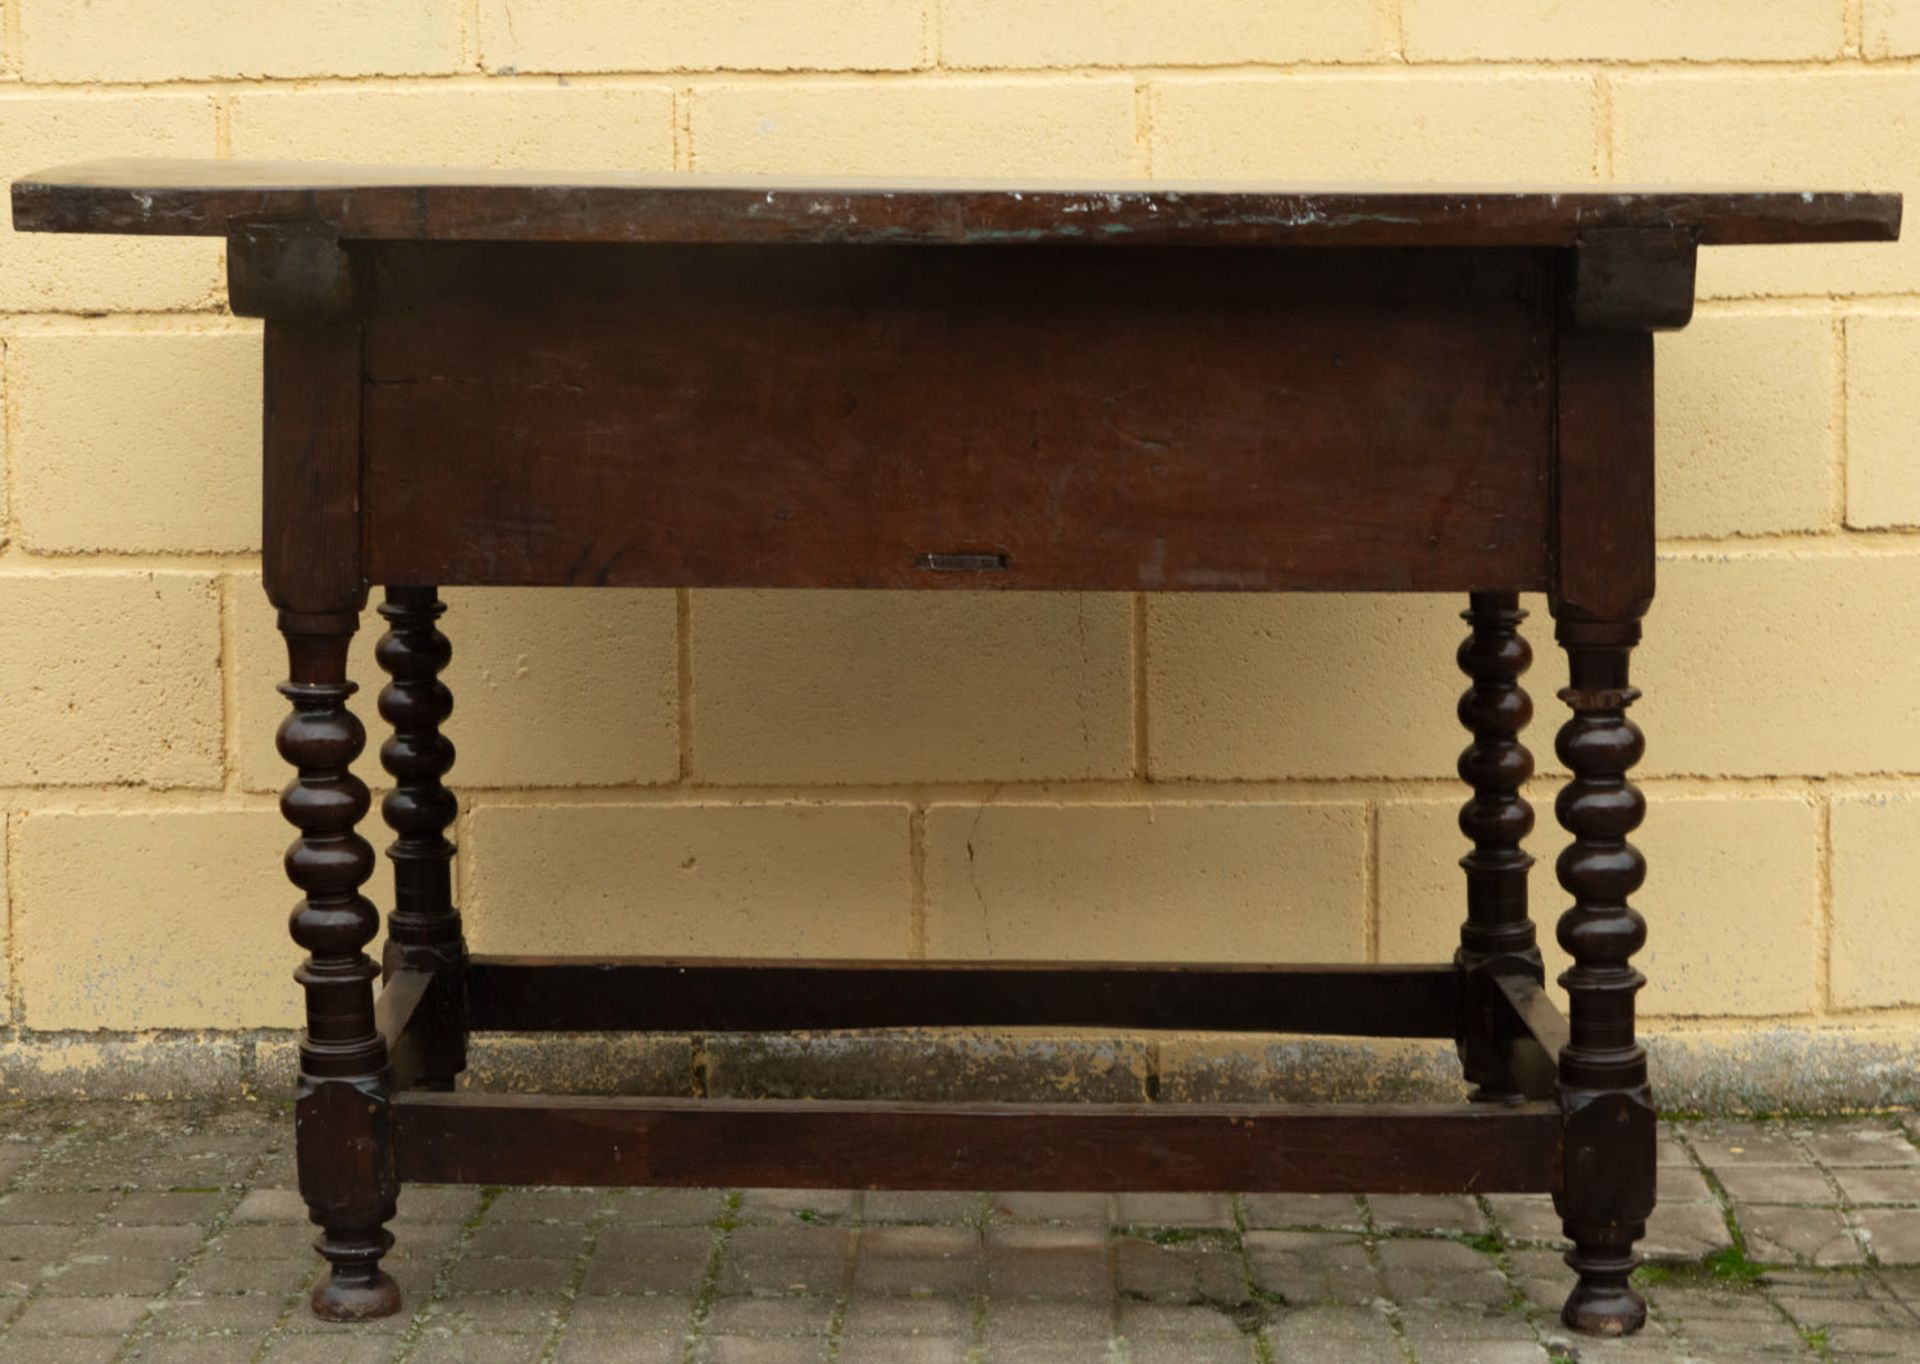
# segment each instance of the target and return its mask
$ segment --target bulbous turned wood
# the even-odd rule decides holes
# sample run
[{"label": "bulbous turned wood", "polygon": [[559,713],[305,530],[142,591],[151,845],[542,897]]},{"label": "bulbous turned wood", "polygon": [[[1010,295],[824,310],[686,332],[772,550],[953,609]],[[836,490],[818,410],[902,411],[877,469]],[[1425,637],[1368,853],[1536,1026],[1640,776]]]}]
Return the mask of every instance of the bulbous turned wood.
[{"label": "bulbous turned wood", "polygon": [[1532,716],[1532,701],[1518,682],[1531,663],[1531,650],[1518,628],[1526,616],[1515,593],[1473,593],[1463,618],[1472,629],[1457,651],[1458,666],[1472,681],[1458,702],[1457,717],[1473,738],[1458,759],[1457,771],[1473,792],[1459,810],[1458,825],[1473,847],[1460,861],[1467,882],[1467,911],[1455,960],[1467,974],[1457,1043],[1463,1069],[1476,1102],[1519,1102],[1523,1096],[1510,1061],[1507,1014],[1485,969],[1497,960],[1504,971],[1519,966],[1543,977],[1534,928],[1528,913],[1528,876],[1534,860],[1520,845],[1535,825],[1533,809],[1520,793],[1533,771],[1533,757],[1518,737]]},{"label": "bulbous turned wood", "polygon": [[1459,810],[1459,829],[1475,846],[1460,862],[1468,876],[1468,917],[1462,928],[1462,952],[1470,956],[1523,954],[1536,950],[1535,930],[1527,914],[1527,874],[1534,860],[1520,845],[1534,827],[1533,807],[1519,794],[1534,770],[1533,756],[1518,737],[1532,716],[1532,701],[1518,681],[1531,664],[1531,649],[1517,629],[1526,616],[1513,593],[1474,593],[1462,617],[1473,628],[1458,650],[1457,663],[1473,682],[1460,698],[1456,713],[1473,740],[1458,758],[1457,771],[1474,792]]},{"label": "bulbous turned wood", "polygon": [[454,710],[452,693],[438,678],[451,659],[451,645],[437,624],[446,609],[433,586],[389,585],[379,610],[388,627],[376,647],[376,659],[391,678],[378,697],[380,713],[393,729],[381,748],[381,762],[396,783],[382,802],[383,818],[396,835],[387,852],[394,868],[395,904],[388,922],[387,969],[431,970],[435,985],[428,1003],[415,1015],[415,1086],[449,1091],[466,1065],[466,955],[461,918],[452,901],[452,860],[457,849],[444,833],[457,815],[457,800],[442,782],[455,760],[454,745],[439,730]]},{"label": "bulbous turned wood", "polygon": [[451,644],[436,626],[445,609],[433,587],[393,586],[379,610],[389,627],[376,646],[376,660],[391,678],[379,695],[379,710],[394,732],[383,742],[379,757],[396,784],[382,802],[382,816],[397,836],[388,851],[395,866],[396,900],[388,935],[405,953],[418,949],[440,956],[457,957],[461,923],[451,901],[451,860],[456,850],[444,833],[457,815],[457,800],[441,781],[455,763],[454,745],[439,730],[453,710],[453,695],[437,676],[451,660]]},{"label": "bulbous turned wood", "polygon": [[1559,694],[1572,710],[1557,737],[1556,750],[1572,775],[1556,800],[1556,814],[1572,840],[1556,860],[1558,879],[1573,901],[1557,923],[1557,938],[1574,962],[1559,978],[1569,997],[1569,1041],[1560,1054],[1559,1079],[1566,1124],[1566,1187],[1555,1197],[1572,1248],[1565,1259],[1580,1277],[1561,1314],[1568,1327],[1589,1334],[1618,1335],[1644,1324],[1646,1306],[1629,1281],[1639,1259],[1633,1248],[1654,1205],[1655,1120],[1644,1049],[1635,1038],[1635,995],[1645,982],[1630,960],[1646,941],[1646,923],[1628,899],[1645,882],[1646,860],[1628,839],[1644,818],[1645,799],[1626,775],[1644,754],[1644,737],[1626,713],[1639,694],[1628,682],[1628,659],[1638,636],[1638,623],[1563,622],[1560,631],[1571,664],[1571,685]]},{"label": "bulbous turned wood", "polygon": [[375,868],[374,851],[355,828],[371,807],[369,791],[349,767],[365,746],[364,728],[347,707],[356,687],[344,675],[354,618],[352,613],[314,617],[282,612],[293,676],[279,688],[293,708],[278,729],[278,750],[297,772],[281,796],[281,811],[300,834],[284,855],[287,875],[303,893],[290,918],[291,934],[309,954],[295,973],[306,994],[307,1028],[300,1045],[296,1116],[301,1192],[321,1233],[315,1244],[329,1264],[329,1273],[312,1293],[312,1310],[327,1320],[357,1320],[391,1314],[400,1306],[398,1288],[378,1266],[393,1240],[383,1227],[396,1211],[397,1182],[393,1171],[387,1098],[387,1052],[375,1021],[372,982],[379,972],[364,950],[379,929],[379,914],[360,890]]},{"label": "bulbous turned wood", "polygon": [[[1557,924],[1557,939],[1574,961],[1561,980],[1574,997],[1575,1019],[1569,1051],[1576,1085],[1591,1081],[1608,1088],[1614,1071],[1638,1071],[1638,1083],[1644,1083],[1644,1051],[1632,1042],[1632,997],[1645,980],[1629,961],[1646,943],[1645,921],[1627,900],[1645,882],[1645,857],[1627,838],[1644,819],[1645,799],[1625,774],[1644,754],[1644,737],[1625,713],[1639,693],[1630,687],[1592,689],[1569,688],[1560,695],[1576,710],[1560,730],[1556,750],[1572,775],[1555,802],[1559,822],[1574,838],[1556,860],[1557,879],[1574,900]],[[1595,1013],[1599,1002],[1616,997],[1602,1021]]]},{"label": "bulbous turned wood", "polygon": [[370,996],[363,1015],[348,997],[366,990],[377,972],[363,950],[379,930],[379,913],[359,890],[374,871],[374,851],[354,827],[370,808],[370,792],[349,767],[364,745],[364,728],[346,706],[356,687],[347,681],[309,682],[295,679],[278,688],[294,708],[278,728],[277,743],[281,755],[298,770],[279,800],[283,816],[301,832],[283,857],[287,876],[303,893],[290,918],[290,934],[310,955],[295,974],[309,995],[309,1031],[302,1050],[304,1074],[352,1076],[377,1069],[384,1061],[384,1047],[372,1024]]}]

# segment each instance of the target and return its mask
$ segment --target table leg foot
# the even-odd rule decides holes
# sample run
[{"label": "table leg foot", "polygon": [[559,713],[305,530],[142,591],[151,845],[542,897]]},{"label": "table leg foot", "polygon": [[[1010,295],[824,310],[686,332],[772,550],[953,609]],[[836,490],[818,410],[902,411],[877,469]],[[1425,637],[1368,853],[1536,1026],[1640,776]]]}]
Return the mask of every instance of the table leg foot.
[{"label": "table leg foot", "polygon": [[1581,1243],[1566,1255],[1566,1262],[1581,1276],[1562,1309],[1561,1319],[1566,1326],[1579,1333],[1596,1336],[1620,1336],[1638,1331],[1647,1319],[1646,1301],[1630,1286],[1630,1276],[1640,1261],[1628,1242],[1627,1246]]},{"label": "table leg foot", "polygon": [[355,1230],[327,1229],[315,1243],[316,1249],[329,1261],[329,1272],[313,1289],[310,1300],[314,1315],[327,1321],[350,1322],[377,1319],[395,1314],[402,1305],[401,1293],[393,1278],[380,1268],[380,1259],[393,1246],[393,1236],[382,1227]]}]

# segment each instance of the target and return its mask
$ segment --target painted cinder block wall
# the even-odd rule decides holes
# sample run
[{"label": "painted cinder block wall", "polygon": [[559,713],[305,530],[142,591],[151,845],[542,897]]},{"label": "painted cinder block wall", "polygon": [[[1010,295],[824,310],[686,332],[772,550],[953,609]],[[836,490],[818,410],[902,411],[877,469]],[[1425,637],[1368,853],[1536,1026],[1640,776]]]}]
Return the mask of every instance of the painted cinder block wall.
[{"label": "painted cinder block wall", "polygon": [[[1445,598],[452,591],[461,899],[481,949],[860,955],[1402,960],[1447,954],[1460,916],[1454,600]],[[0,172],[97,155],[312,158],[728,172],[1609,182],[1676,180],[1920,191],[1920,0],[1288,0],[650,0],[344,0],[324,6],[254,0],[3,0],[0,27]],[[273,1074],[298,1016],[276,800],[279,645],[257,578],[259,330],[225,311],[219,242],[32,238],[0,232],[6,507],[0,566],[0,796],[5,805],[4,1083],[13,1091],[229,1089]],[[1645,1010],[1672,1045],[1725,1060],[1826,1057],[1840,1101],[1910,1090],[1920,1012],[1920,231],[1899,245],[1708,251],[1694,327],[1659,343],[1661,589],[1640,655],[1649,795]],[[1536,918],[1554,919],[1551,741],[1564,666],[1536,601]],[[1219,1043],[1171,1037],[1123,1054],[1128,1074],[1206,1064]],[[365,717],[377,686],[371,613],[358,643]]]}]

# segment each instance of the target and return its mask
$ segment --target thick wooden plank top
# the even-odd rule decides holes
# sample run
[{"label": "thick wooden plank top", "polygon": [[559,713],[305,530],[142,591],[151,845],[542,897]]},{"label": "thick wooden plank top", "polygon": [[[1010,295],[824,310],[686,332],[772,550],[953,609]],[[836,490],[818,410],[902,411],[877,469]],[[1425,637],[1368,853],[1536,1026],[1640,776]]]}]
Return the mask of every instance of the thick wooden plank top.
[{"label": "thick wooden plank top", "polygon": [[1901,197],[1894,193],[1572,186],[1559,188],[1329,185],[1230,182],[1101,184],[703,177],[213,160],[110,160],[74,164],[28,175],[12,184],[14,227],[23,231],[223,236],[236,223],[306,223],[345,238],[508,241],[1036,244],[1040,243],[1385,246],[1566,246],[1595,231],[1651,228],[1686,232],[1702,245],[1893,240],[1899,233]]}]

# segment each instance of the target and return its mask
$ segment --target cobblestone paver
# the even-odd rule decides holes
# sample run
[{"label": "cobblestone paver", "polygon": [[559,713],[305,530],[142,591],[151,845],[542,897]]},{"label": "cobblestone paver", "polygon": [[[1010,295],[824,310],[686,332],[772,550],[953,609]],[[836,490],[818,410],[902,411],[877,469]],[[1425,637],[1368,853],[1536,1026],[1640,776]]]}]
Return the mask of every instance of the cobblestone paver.
[{"label": "cobblestone paver", "polygon": [[1662,1137],[1662,1205],[1650,1226],[1644,1284],[1654,1319],[1632,1342],[1572,1339],[1555,1320],[1569,1281],[1550,1208],[1538,1198],[1235,1196],[410,1188],[403,1197],[391,1264],[409,1311],[385,1322],[342,1328],[313,1321],[303,1300],[318,1270],[291,1175],[289,1116],[281,1105],[0,1104],[0,1364],[70,1364],[138,1360],[164,1364],[493,1364],[670,1361],[676,1364],[946,1364],[951,1361],[1130,1364],[1380,1361],[1920,1360],[1920,1130],[1911,1117],[1668,1124]]}]

